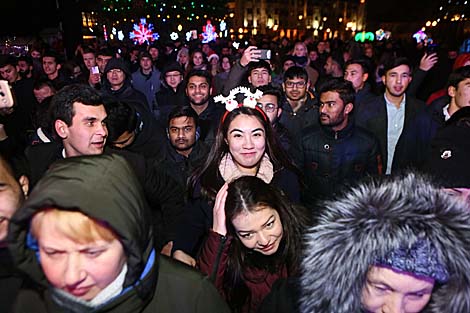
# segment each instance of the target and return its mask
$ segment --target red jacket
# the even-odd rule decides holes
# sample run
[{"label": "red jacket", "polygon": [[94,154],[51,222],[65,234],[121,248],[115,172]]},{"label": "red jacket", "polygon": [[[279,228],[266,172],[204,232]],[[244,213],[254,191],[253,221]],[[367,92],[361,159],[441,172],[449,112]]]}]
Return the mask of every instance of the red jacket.
[{"label": "red jacket", "polygon": [[[216,287],[225,299],[227,299],[226,291],[223,287],[223,277],[227,268],[228,255],[229,249],[233,239],[232,237],[224,237],[216,233],[211,230],[198,258],[199,267],[202,272],[212,278]],[[246,279],[245,283],[251,293],[251,302],[243,308],[243,312],[256,312],[263,300],[269,293],[274,283],[280,278],[284,278],[288,277],[287,269],[284,265],[278,272],[272,273],[266,271],[262,269],[254,268],[246,268],[243,274]]]}]

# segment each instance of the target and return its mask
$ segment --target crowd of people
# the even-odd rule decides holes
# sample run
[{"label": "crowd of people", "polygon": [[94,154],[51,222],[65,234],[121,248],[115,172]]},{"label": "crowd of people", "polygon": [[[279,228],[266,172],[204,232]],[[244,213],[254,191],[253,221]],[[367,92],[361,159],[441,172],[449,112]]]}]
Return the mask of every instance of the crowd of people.
[{"label": "crowd of people", "polygon": [[454,54],[450,51],[427,52],[425,47],[396,42],[366,43],[306,39],[274,42],[261,37],[236,46],[230,41],[153,44],[140,46],[85,44],[78,46],[74,58],[66,60],[57,51],[33,45],[26,56],[0,55],[0,77],[10,85],[13,104],[1,100],[9,94],[0,93],[0,304],[8,312],[364,312],[431,312],[470,313],[470,167],[465,165],[470,155],[470,53]]}]

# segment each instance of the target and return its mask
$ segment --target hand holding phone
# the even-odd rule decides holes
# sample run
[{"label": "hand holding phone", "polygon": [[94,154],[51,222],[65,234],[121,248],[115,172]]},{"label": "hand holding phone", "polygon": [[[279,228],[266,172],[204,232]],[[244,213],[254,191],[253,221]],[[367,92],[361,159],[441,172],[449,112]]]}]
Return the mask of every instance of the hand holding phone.
[{"label": "hand holding phone", "polygon": [[12,93],[9,85],[7,81],[5,80],[0,80],[0,109],[3,110],[9,109],[13,107],[14,103],[14,101]]}]

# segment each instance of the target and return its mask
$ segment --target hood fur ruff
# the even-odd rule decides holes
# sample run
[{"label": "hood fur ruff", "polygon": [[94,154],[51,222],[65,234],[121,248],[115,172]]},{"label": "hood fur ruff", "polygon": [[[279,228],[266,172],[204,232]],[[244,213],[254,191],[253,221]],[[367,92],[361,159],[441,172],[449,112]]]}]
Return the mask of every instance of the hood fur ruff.
[{"label": "hood fur ruff", "polygon": [[338,200],[325,203],[324,212],[317,226],[311,228],[306,235],[306,253],[302,266],[300,307],[302,313],[352,313],[361,312],[361,294],[369,267],[377,257],[382,257],[394,249],[411,246],[420,238],[424,236],[430,240],[438,252],[439,261],[446,265],[451,276],[449,281],[435,290],[429,303],[422,312],[445,313],[470,313],[470,211],[467,205],[441,191],[426,180],[413,174],[380,183],[376,182],[367,183],[355,188]]}]

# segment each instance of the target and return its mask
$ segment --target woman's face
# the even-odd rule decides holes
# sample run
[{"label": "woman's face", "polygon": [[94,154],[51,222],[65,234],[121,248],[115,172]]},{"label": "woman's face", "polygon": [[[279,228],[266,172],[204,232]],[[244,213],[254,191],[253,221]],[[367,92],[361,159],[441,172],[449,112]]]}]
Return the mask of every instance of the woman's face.
[{"label": "woman's face", "polygon": [[182,66],[183,65],[187,64],[189,58],[188,54],[182,53],[181,53],[179,57],[179,62]]},{"label": "woman's face", "polygon": [[54,224],[53,217],[43,216],[45,220],[37,233],[41,266],[47,279],[52,286],[68,293],[83,300],[89,301],[115,280],[121,271],[126,260],[122,244],[116,239],[110,241],[98,240],[85,244],[76,242],[58,230]]},{"label": "woman's face", "polygon": [[239,170],[249,175],[255,175],[261,159],[265,152],[266,139],[264,126],[261,123],[255,116],[240,114],[231,122],[226,135],[226,140],[231,155]]},{"label": "woman's face", "polygon": [[232,223],[235,229],[236,234],[244,246],[265,255],[271,255],[277,252],[278,248],[283,236],[283,226],[277,211],[269,207],[266,207],[253,212],[243,211],[232,219]]},{"label": "woman's face", "polygon": [[302,44],[296,44],[294,50],[294,55],[297,56],[305,56],[307,55],[307,51],[306,47]]},{"label": "woman's face", "polygon": [[229,58],[225,57],[223,58],[222,59],[221,66],[224,71],[226,72],[230,71],[231,67],[231,64]]},{"label": "woman's face", "polygon": [[193,56],[193,62],[195,66],[198,66],[202,64],[203,62],[203,56],[201,52],[195,52]]}]

